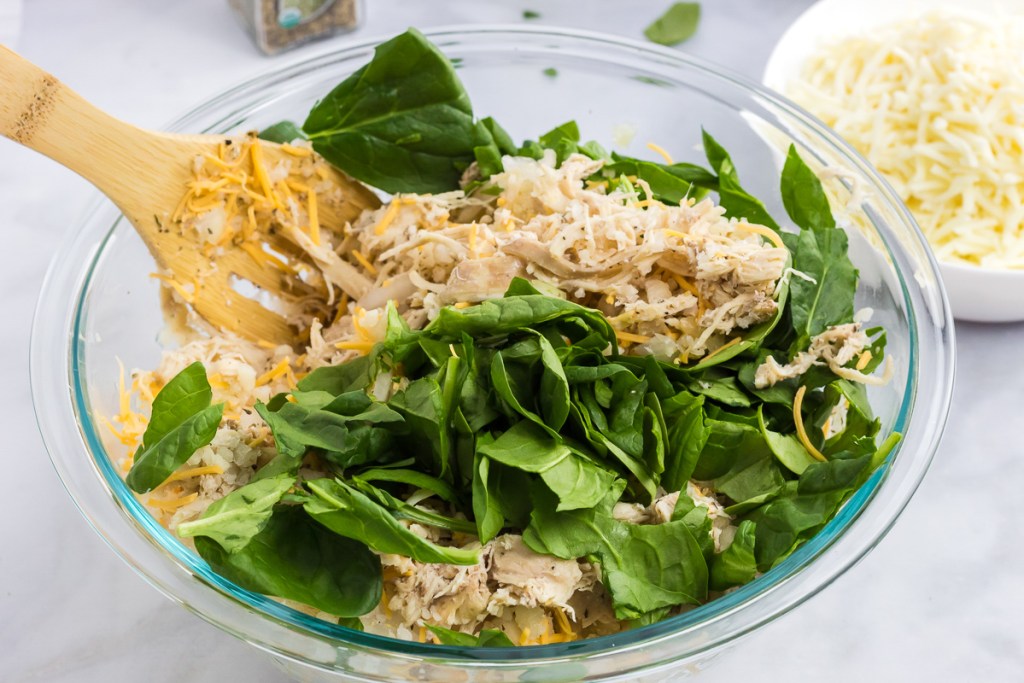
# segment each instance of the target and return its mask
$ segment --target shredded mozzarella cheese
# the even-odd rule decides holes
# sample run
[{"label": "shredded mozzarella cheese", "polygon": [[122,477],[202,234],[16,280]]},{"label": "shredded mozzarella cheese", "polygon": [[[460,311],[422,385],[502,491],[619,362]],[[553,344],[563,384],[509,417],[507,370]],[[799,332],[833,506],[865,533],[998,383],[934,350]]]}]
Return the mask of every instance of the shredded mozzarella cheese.
[{"label": "shredded mozzarella cheese", "polygon": [[1008,15],[991,21],[947,12],[932,12],[922,17],[881,27],[868,34],[828,43],[806,62],[801,78],[789,86],[791,96],[821,118],[859,149],[890,181],[911,210],[940,259],[995,268],[1024,268],[1024,39],[1024,17]]}]

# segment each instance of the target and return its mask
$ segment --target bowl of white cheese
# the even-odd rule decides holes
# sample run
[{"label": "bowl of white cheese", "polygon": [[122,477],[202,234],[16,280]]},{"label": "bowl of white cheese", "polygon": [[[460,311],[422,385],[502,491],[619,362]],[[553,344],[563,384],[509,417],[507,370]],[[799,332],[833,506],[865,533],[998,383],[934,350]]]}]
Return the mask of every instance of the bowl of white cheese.
[{"label": "bowl of white cheese", "polygon": [[874,164],[913,213],[937,258],[956,319],[995,323],[1024,320],[1024,67],[1024,3],[1019,0],[862,0],[854,4],[843,0],[821,0],[805,12],[781,38],[765,68],[763,83],[793,99],[831,127]]}]

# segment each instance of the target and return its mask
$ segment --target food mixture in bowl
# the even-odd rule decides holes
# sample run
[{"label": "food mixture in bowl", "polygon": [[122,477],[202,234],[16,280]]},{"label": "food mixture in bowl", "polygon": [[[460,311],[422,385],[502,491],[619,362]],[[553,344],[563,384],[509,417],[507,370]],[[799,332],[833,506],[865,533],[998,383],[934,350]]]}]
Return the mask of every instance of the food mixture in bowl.
[{"label": "food mixture in bowl", "polygon": [[[320,101],[301,127],[282,122],[260,135],[286,144],[293,160],[268,169],[258,137],[236,138],[217,155],[196,159],[194,182],[167,227],[191,236],[209,254],[231,241],[294,283],[293,295],[272,303],[295,324],[297,343],[280,345],[207,328],[188,306],[204,274],[187,283],[160,273],[168,321],[183,341],[154,369],[133,371],[110,428],[125,445],[125,478],[155,516],[228,580],[334,622],[397,638],[461,645],[507,646],[555,643],[613,633],[691,609],[766,572],[819,530],[885,459],[899,435],[881,439],[864,387],[889,380],[884,330],[869,327],[870,311],[853,311],[858,277],[817,176],[791,148],[779,185],[794,229],[784,230],[742,186],[730,155],[706,132],[702,140],[709,167],[622,157],[581,139],[573,122],[519,145],[491,118],[477,120],[451,65],[426,39],[413,30],[380,46],[373,60]],[[317,204],[344,190],[328,180],[329,164],[391,196],[349,225],[320,225]]]}]

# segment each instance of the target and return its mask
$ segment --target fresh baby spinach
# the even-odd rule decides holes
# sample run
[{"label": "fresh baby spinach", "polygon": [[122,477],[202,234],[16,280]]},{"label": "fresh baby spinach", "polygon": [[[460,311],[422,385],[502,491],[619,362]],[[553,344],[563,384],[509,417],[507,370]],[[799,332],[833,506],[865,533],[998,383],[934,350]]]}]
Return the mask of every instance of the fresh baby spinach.
[{"label": "fresh baby spinach", "polygon": [[154,399],[149,423],[144,433],[141,447],[136,451],[131,469],[126,477],[126,482],[133,491],[144,493],[152,490],[162,483],[200,448],[210,443],[216,434],[223,412],[223,404],[212,404],[212,391],[202,364],[197,362],[188,366],[165,385]]}]

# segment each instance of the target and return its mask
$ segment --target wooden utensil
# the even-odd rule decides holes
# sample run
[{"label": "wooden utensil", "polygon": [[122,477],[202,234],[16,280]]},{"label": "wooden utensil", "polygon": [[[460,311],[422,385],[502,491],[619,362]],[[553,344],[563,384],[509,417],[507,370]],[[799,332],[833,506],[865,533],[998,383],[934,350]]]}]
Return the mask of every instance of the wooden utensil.
[{"label": "wooden utensil", "polygon": [[[47,156],[83,176],[113,201],[139,233],[158,265],[175,282],[197,282],[197,273],[202,273],[202,283],[189,292],[193,310],[214,326],[256,340],[286,343],[295,341],[295,331],[278,311],[270,309],[265,295],[258,300],[239,292],[238,281],[246,281],[287,303],[311,295],[310,287],[292,271],[268,267],[265,260],[259,259],[236,243],[229,242],[212,251],[203,248],[196,236],[172,226],[172,219],[193,177],[196,157],[216,154],[223,145],[250,143],[245,136],[185,135],[148,131],[124,123],[95,108],[48,73],[0,45],[0,134]],[[379,207],[380,201],[367,187],[331,168],[329,178],[341,189],[339,200],[318,204],[319,222],[327,229],[337,229],[356,218],[364,209]],[[329,266],[343,275],[338,283],[352,299],[360,299],[372,285],[364,275],[331,252]],[[257,236],[272,252],[312,262],[295,243],[306,238],[305,234],[269,233]],[[259,140],[258,146],[267,167],[294,157],[280,145]]]}]

